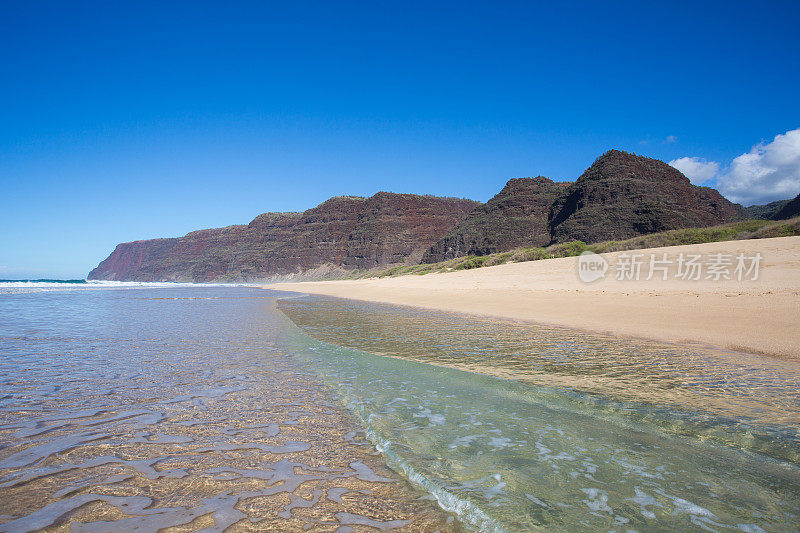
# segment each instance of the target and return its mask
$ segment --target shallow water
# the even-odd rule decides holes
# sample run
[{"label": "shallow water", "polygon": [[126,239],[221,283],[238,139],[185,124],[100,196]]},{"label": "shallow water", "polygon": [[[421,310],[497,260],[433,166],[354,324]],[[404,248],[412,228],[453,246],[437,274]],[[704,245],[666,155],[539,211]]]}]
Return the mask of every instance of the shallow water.
[{"label": "shallow water", "polygon": [[314,297],[281,300],[280,307],[304,332],[287,330],[285,344],[310,363],[361,417],[373,441],[388,454],[391,465],[437,496],[443,507],[455,511],[471,526],[486,530],[635,530],[792,531],[800,528],[800,442],[797,422],[800,418],[800,368],[788,362],[624,339],[405,308]]},{"label": "shallow water", "polygon": [[277,340],[287,321],[274,307],[276,293],[241,287],[145,287],[132,285],[68,289],[44,286],[0,289],[0,531],[26,531],[44,528],[80,531],[154,531],[171,525],[179,530],[221,530],[348,531],[367,525],[429,531],[454,529],[447,515],[390,469],[364,438],[355,421],[301,361],[287,354]]},{"label": "shallow water", "polygon": [[800,372],[794,363],[440,313],[315,297],[301,297],[244,287],[110,285],[77,288],[0,286],[0,532],[46,529],[83,531],[186,530],[374,531],[378,530],[445,531],[466,527],[488,531],[662,531],[794,531],[800,523],[800,386]]}]

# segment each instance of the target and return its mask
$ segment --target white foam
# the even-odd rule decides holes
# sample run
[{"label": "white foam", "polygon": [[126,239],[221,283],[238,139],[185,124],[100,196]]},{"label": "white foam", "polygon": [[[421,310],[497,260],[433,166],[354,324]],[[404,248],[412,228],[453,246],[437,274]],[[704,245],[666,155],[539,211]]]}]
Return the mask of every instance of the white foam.
[{"label": "white foam", "polygon": [[258,284],[236,283],[200,283],[166,282],[137,282],[119,281],[90,280],[83,282],[31,281],[6,281],[0,282],[0,293],[15,294],[39,292],[112,289],[134,289],[210,287],[229,287],[234,286],[247,287],[258,286]]}]

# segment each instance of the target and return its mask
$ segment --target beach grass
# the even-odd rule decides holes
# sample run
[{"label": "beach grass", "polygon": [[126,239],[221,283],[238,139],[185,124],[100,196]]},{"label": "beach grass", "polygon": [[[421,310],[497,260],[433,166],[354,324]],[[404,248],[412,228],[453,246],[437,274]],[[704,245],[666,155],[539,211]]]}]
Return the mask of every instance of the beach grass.
[{"label": "beach grass", "polygon": [[794,236],[800,235],[800,216],[792,219],[782,221],[748,220],[704,228],[689,228],[665,231],[636,237],[630,239],[587,244],[581,241],[574,241],[542,247],[520,248],[509,251],[480,256],[470,255],[436,263],[409,265],[400,265],[381,270],[355,271],[348,277],[355,279],[393,277],[407,275],[422,275],[431,273],[457,271],[498,265],[509,263],[577,256],[586,251],[602,253],[726,241]]}]

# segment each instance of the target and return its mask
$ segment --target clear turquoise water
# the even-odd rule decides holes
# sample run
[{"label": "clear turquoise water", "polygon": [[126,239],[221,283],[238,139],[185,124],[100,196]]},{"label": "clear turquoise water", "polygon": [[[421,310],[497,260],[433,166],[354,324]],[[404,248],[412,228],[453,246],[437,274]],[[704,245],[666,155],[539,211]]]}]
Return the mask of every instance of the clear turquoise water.
[{"label": "clear turquoise water", "polygon": [[[416,494],[388,482],[370,455],[332,401],[347,407],[389,464],[472,529],[490,531],[796,531],[800,524],[800,369],[793,363],[446,314],[323,298],[298,297],[243,287],[77,288],[15,286],[0,291],[0,531],[34,530],[37,524],[61,526],[77,517],[86,531],[153,529],[181,524],[222,531],[226,526],[326,531],[382,520],[381,527],[420,528],[405,519],[419,515],[432,530],[453,527],[426,508]],[[114,508],[117,515],[102,515],[98,502]]]},{"label": "clear turquoise water", "polygon": [[[568,331],[325,298],[284,299],[280,307],[305,331],[287,328],[285,342],[292,351],[312,365],[361,417],[375,443],[387,454],[391,465],[437,496],[442,506],[457,513],[472,527],[483,530],[632,530],[793,531],[800,526],[800,479],[797,417],[800,410],[797,365],[734,354],[722,354]],[[526,380],[512,380],[443,366],[521,370]],[[341,344],[366,347],[392,357],[381,356]]]},{"label": "clear turquoise water", "polygon": [[0,286],[0,532],[51,530],[97,532],[158,531],[165,527],[185,531],[253,531],[344,532],[363,524],[427,531],[452,531],[451,517],[390,470],[365,440],[354,420],[304,363],[289,354],[277,340],[289,326],[274,306],[277,293],[244,287],[191,287],[89,284],[74,289],[49,284]]}]

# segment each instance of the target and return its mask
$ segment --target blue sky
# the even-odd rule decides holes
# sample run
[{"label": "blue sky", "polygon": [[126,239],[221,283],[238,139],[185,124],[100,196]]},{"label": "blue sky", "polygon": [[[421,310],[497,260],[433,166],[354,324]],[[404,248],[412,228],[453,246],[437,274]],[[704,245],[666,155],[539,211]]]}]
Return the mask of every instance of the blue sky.
[{"label": "blue sky", "polygon": [[[247,222],[263,211],[305,210],[336,194],[368,195],[384,190],[489,199],[511,177],[540,175],[572,181],[605,149],[619,148],[669,161],[686,158],[718,166],[696,179],[711,185],[736,177],[735,158],[800,127],[797,90],[800,85],[800,5],[796,2],[577,2],[573,4],[524,2],[35,2],[6,0],[0,4],[0,224],[0,277],[82,277],[122,241],[181,235],[194,229]],[[757,198],[778,194],[767,183]],[[738,198],[753,198],[739,182]]]}]

